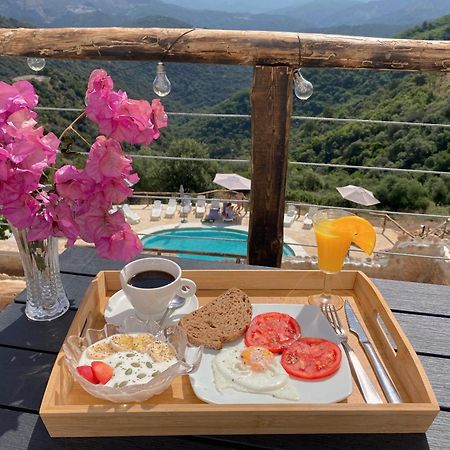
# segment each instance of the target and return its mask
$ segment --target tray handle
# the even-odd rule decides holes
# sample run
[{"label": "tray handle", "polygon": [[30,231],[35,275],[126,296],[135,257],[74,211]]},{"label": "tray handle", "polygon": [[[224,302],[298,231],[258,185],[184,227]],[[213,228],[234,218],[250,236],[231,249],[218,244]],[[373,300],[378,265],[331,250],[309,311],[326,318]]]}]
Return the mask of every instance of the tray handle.
[{"label": "tray handle", "polygon": [[428,403],[435,398],[421,362],[403,330],[376,286],[365,274],[358,272],[354,287],[354,291],[356,295],[355,300],[374,344],[391,378],[398,390],[400,395],[404,402],[417,401]]}]

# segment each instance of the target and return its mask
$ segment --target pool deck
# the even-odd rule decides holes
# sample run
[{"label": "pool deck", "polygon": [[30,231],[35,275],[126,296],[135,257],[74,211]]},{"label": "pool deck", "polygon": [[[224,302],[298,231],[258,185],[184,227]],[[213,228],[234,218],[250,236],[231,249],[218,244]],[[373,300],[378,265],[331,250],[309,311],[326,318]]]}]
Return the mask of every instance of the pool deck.
[{"label": "pool deck", "polygon": [[[248,231],[249,213],[232,222],[224,222],[220,220],[213,223],[201,223],[202,217],[196,217],[194,208],[184,220],[180,215],[178,207],[174,216],[169,218],[164,215],[167,205],[163,205],[161,216],[158,220],[151,220],[151,206],[143,205],[130,205],[131,209],[139,215],[140,219],[138,223],[131,225],[134,231],[141,235],[150,234],[157,231],[173,228],[183,228],[202,227],[207,228],[220,227]],[[304,215],[295,219],[290,227],[284,227],[284,243],[289,245],[294,251],[296,256],[300,258],[316,256],[314,230],[303,228]],[[22,272],[22,268],[16,244],[14,239],[0,241],[0,273],[6,273],[10,275],[18,275]],[[377,233],[377,241],[375,250],[389,250],[397,241],[401,233],[388,227],[384,230],[375,223],[375,229]],[[351,251],[351,257],[363,260],[367,257],[363,252]],[[59,239],[59,249],[60,253],[65,250],[65,239]],[[79,239],[75,245],[90,245]]]}]

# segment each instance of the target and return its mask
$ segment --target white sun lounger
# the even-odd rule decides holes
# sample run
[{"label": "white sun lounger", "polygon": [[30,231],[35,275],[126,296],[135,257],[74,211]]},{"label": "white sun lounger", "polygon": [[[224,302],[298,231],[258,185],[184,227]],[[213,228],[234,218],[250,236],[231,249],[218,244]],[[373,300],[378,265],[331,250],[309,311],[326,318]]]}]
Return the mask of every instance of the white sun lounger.
[{"label": "white sun lounger", "polygon": [[210,209],[213,210],[215,209],[220,210],[220,201],[218,199],[214,198],[211,200],[211,204]]},{"label": "white sun lounger", "polygon": [[182,204],[180,210],[180,214],[184,215],[188,215],[192,208],[191,200],[189,198],[185,198],[182,200]]},{"label": "white sun lounger", "polygon": [[180,208],[180,217],[182,218],[182,222],[187,222],[187,219],[190,212],[192,208],[192,206],[190,198],[186,198],[186,197],[182,199],[182,202]]},{"label": "white sun lounger", "polygon": [[290,227],[295,220],[297,216],[297,211],[295,205],[289,203],[287,212],[284,215],[284,226],[286,227]]},{"label": "white sun lounger", "polygon": [[203,195],[199,195],[196,200],[195,211],[195,215],[198,217],[203,217],[205,213],[206,207],[206,197]]},{"label": "white sun lounger", "polygon": [[234,220],[234,214],[232,210],[231,210],[229,211],[228,211],[227,215],[223,216],[223,222],[233,222]]},{"label": "white sun lounger", "polygon": [[310,207],[308,211],[305,215],[305,217],[303,223],[303,228],[306,229],[311,229],[313,225],[312,217],[314,214],[318,209],[317,207]]},{"label": "white sun lounger", "polygon": [[151,220],[158,220],[161,218],[162,204],[161,200],[155,200],[152,206],[151,215]]},{"label": "white sun lounger", "polygon": [[134,211],[131,209],[129,205],[125,203],[126,204],[123,204],[121,208],[124,214],[127,223],[131,224],[135,224],[139,223],[141,219],[139,215]]},{"label": "white sun lounger", "polygon": [[169,217],[173,217],[175,215],[177,206],[177,202],[175,198],[170,198],[165,212],[165,216],[169,218]]}]

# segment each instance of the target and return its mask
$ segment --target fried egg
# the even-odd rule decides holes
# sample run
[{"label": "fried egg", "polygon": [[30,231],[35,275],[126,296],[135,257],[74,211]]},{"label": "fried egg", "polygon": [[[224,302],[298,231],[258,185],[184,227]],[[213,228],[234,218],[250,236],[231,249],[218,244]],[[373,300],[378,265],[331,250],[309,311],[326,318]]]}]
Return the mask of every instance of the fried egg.
[{"label": "fried egg", "polygon": [[213,359],[212,364],[215,385],[218,391],[222,391],[229,388],[244,392],[267,394],[280,399],[295,400],[299,399],[297,389],[292,385],[289,377],[282,367],[278,359],[268,350],[262,347],[253,346],[245,348],[241,346],[223,348]]}]

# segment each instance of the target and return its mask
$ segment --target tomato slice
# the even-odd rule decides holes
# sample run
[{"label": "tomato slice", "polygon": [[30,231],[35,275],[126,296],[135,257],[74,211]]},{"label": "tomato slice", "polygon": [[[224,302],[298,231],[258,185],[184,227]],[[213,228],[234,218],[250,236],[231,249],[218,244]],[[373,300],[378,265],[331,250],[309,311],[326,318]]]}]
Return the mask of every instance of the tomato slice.
[{"label": "tomato slice", "polygon": [[257,346],[264,347],[275,353],[280,353],[300,337],[301,334],[299,325],[295,319],[287,314],[275,312],[270,312],[255,316],[251,322],[245,334],[245,344],[248,346]]},{"label": "tomato slice", "polygon": [[339,369],[341,361],[341,351],[337,344],[327,340],[318,338],[306,337],[300,339],[295,342],[284,351],[281,358],[281,364],[288,374],[298,378],[307,379],[319,379],[327,377],[333,374]]}]

